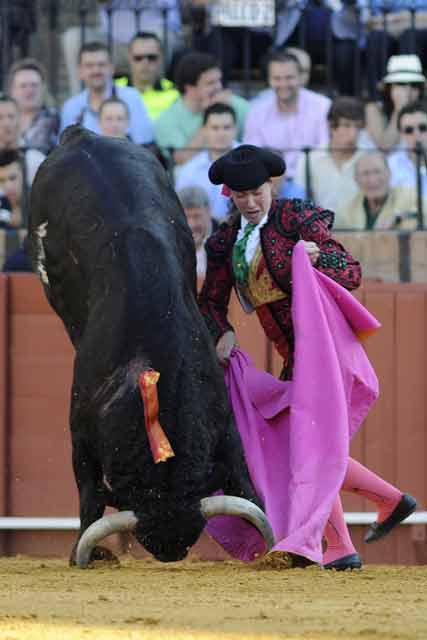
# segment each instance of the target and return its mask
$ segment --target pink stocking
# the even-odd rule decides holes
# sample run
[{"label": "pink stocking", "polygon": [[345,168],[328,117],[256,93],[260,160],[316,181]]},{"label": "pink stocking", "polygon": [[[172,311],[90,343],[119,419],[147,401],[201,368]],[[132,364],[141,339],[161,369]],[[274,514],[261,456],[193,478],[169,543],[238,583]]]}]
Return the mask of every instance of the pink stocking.
[{"label": "pink stocking", "polygon": [[347,470],[342,489],[346,491],[361,495],[376,504],[378,511],[378,523],[383,522],[393,511],[402,497],[402,492],[353,459],[349,458]]},{"label": "pink stocking", "polygon": [[327,543],[327,548],[323,556],[323,564],[327,564],[345,556],[356,553],[356,551],[351,540],[347,526],[344,520],[344,515],[341,500],[339,495],[337,495],[330,515],[325,528],[324,533]]}]

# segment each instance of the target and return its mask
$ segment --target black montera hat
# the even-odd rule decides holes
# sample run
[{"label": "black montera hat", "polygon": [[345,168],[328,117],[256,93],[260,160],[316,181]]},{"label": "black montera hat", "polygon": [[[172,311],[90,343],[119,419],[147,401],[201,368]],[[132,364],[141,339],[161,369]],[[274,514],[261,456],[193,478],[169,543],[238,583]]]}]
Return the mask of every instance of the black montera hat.
[{"label": "black montera hat", "polygon": [[237,191],[245,191],[257,188],[272,177],[283,175],[286,169],[286,165],[282,157],[275,153],[265,149],[252,145],[241,145],[222,156],[212,164],[209,170],[209,179],[214,184],[224,184],[231,189]]}]

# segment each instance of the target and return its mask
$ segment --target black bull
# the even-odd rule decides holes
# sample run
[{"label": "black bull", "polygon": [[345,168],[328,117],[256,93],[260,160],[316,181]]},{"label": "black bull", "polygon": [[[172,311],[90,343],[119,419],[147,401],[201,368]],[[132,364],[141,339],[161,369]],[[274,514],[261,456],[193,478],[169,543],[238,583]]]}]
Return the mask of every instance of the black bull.
[{"label": "black bull", "polygon": [[[42,164],[32,188],[30,212],[30,242],[33,262],[42,280],[49,302],[62,320],[76,350],[70,414],[74,471],[80,498],[81,535],[102,516],[107,505],[133,512],[137,521],[134,532],[139,542],[160,561],[181,560],[198,538],[206,523],[200,501],[216,490],[257,502],[247,471],[239,436],[232,421],[223,378],[211,339],[196,305],[196,277],[194,244],[185,216],[164,170],[151,153],[128,142],[99,137],[75,125],[66,130],[60,144]],[[143,402],[138,386],[138,375],[149,368],[158,371],[159,419],[176,456],[155,465],[145,431]],[[101,552],[93,549],[92,558]]]}]

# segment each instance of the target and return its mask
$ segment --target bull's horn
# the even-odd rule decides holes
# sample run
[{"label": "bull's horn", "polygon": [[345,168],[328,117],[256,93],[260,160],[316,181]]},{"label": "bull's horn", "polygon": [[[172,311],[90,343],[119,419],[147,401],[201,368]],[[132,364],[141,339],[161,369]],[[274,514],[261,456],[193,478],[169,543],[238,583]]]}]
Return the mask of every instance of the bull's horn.
[{"label": "bull's horn", "polygon": [[138,520],[133,511],[122,511],[116,513],[110,514],[103,517],[91,524],[84,532],[78,543],[76,553],[76,564],[81,568],[86,568],[89,564],[92,551],[99,541],[112,534],[124,531],[131,531],[136,527]]},{"label": "bull's horn", "polygon": [[255,526],[265,539],[268,550],[272,548],[274,544],[274,535],[270,524],[264,512],[257,506],[253,503],[240,497],[221,495],[203,498],[201,501],[201,511],[205,519],[220,515],[232,515],[239,516],[245,519]]}]

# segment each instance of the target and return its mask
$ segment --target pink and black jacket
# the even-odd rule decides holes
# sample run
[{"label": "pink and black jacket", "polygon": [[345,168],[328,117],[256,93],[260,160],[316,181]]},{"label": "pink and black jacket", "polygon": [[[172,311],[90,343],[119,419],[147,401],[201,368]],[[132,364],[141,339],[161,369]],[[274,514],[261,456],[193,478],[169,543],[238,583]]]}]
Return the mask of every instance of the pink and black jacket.
[{"label": "pink and black jacket", "polygon": [[[298,199],[284,199],[273,202],[267,223],[263,226],[260,233],[262,254],[265,264],[274,284],[287,295],[283,298],[257,308],[256,310],[267,337],[271,339],[284,359],[284,370],[281,377],[291,378],[294,339],[291,313],[292,291],[292,280],[291,259],[293,248],[299,240],[315,241],[320,248],[320,257],[316,268],[350,291],[360,286],[361,276],[361,266],[331,234],[334,217],[333,212],[315,206],[311,202]],[[225,221],[206,243],[208,262],[205,282],[199,297],[200,309],[216,342],[225,331],[234,330],[227,318],[227,313],[231,292],[235,282],[232,266],[232,252],[240,225],[240,217],[230,223]]]}]

